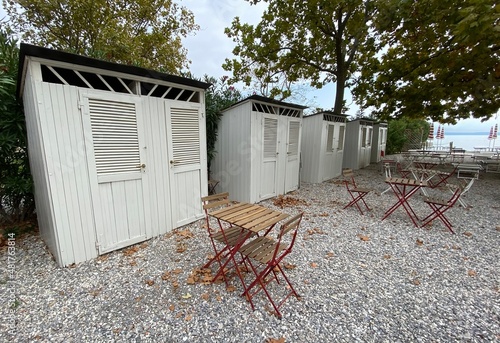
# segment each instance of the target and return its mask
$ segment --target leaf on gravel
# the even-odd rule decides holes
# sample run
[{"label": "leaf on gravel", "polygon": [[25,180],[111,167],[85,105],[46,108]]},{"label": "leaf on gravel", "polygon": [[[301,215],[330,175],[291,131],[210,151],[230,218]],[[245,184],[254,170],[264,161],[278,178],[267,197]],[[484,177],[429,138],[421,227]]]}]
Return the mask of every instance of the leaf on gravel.
[{"label": "leaf on gravel", "polygon": [[267,338],[265,342],[268,343],[284,343],[286,342],[284,337],[282,337],[277,339],[273,338]]},{"label": "leaf on gravel", "polygon": [[189,314],[185,317],[185,321],[190,321],[192,319],[192,315],[190,314]]},{"label": "leaf on gravel", "polygon": [[186,239],[194,237],[194,234],[188,229],[184,229],[186,230],[181,230],[175,231],[175,234],[181,238],[185,238]]},{"label": "leaf on gravel", "polygon": [[307,206],[307,202],[306,201],[288,196],[279,195],[278,197],[273,200],[273,204],[281,208],[288,207],[293,207],[301,205],[303,205]]},{"label": "leaf on gravel", "polygon": [[417,238],[416,243],[418,246],[422,246],[423,244],[423,240],[419,239],[418,240]]},{"label": "leaf on gravel", "polygon": [[328,252],[325,257],[327,258],[331,258],[335,256],[333,252]]},{"label": "leaf on gravel", "polygon": [[232,285],[230,286],[229,286],[225,289],[229,292],[234,292],[236,289],[236,287]]},{"label": "leaf on gravel", "polygon": [[175,309],[175,305],[173,304],[172,303],[169,307],[170,312],[171,311],[174,311]]},{"label": "leaf on gravel", "polygon": [[191,285],[195,284],[195,279],[192,277],[188,277],[186,283],[187,281],[187,284]]},{"label": "leaf on gravel", "polygon": [[124,250],[123,249],[123,254],[126,256],[131,256],[137,252],[138,250],[139,252],[139,247],[137,246],[133,246],[129,248],[128,248]]},{"label": "leaf on gravel", "polygon": [[184,299],[188,299],[192,297],[193,296],[189,293],[184,294],[186,295],[182,295],[183,300]]},{"label": "leaf on gravel", "polygon": [[309,265],[313,268],[317,268],[318,266],[318,264],[314,262],[313,262]]},{"label": "leaf on gravel", "polygon": [[387,254],[385,254],[384,257],[384,259],[390,259],[391,257],[391,255]]},{"label": "leaf on gravel", "polygon": [[209,294],[207,293],[203,293],[201,296],[202,299],[208,301],[209,297]]},{"label": "leaf on gravel", "polygon": [[216,300],[220,302],[221,300],[222,302],[222,297],[219,295],[217,295]]},{"label": "leaf on gravel", "polygon": [[179,287],[179,283],[177,281],[173,281],[172,284],[173,287],[175,288]]},{"label": "leaf on gravel", "polygon": [[187,249],[187,248],[186,244],[182,243],[177,243],[176,248],[176,252],[178,253],[182,253],[186,251]]},{"label": "leaf on gravel", "polygon": [[464,235],[468,237],[472,236],[472,233],[467,231],[467,232],[464,233]]},{"label": "leaf on gravel", "polygon": [[180,268],[177,268],[171,272],[175,274],[180,274],[182,271],[182,269]]},{"label": "leaf on gravel", "polygon": [[500,231],[500,225],[497,225],[496,227],[496,231]]},{"label": "leaf on gravel", "polygon": [[154,284],[154,280],[145,280],[145,283],[149,286],[155,285]]},{"label": "leaf on gravel", "polygon": [[476,271],[472,270],[468,270],[468,275],[472,277],[476,276],[477,275]]},{"label": "leaf on gravel", "polygon": [[361,239],[359,240],[365,241],[369,241],[370,238],[369,237],[364,235],[358,234],[357,236]]},{"label": "leaf on gravel", "polygon": [[415,279],[414,281],[413,279],[413,284],[418,286],[419,285],[422,283],[417,279]]},{"label": "leaf on gravel", "polygon": [[169,280],[171,277],[170,272],[167,271],[163,273],[161,277],[162,279],[162,280],[166,281],[164,280]]},{"label": "leaf on gravel", "polygon": [[295,269],[297,266],[293,264],[289,263],[286,263],[282,266],[286,269]]}]

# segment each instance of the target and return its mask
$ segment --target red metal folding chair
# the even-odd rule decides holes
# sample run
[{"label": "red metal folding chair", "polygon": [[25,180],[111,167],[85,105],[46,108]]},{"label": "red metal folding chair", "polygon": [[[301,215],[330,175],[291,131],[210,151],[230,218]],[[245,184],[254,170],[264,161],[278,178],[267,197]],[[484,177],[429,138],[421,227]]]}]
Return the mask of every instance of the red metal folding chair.
[{"label": "red metal folding chair", "polygon": [[362,188],[357,186],[354,178],[354,174],[352,169],[343,169],[343,175],[345,179],[344,181],[347,190],[352,199],[344,208],[345,209],[351,206],[356,205],[356,206],[362,215],[364,213],[359,205],[359,200],[363,203],[368,211],[371,210],[365,202],[364,197],[372,191],[372,189],[366,188]]},{"label": "red metal folding chair", "polygon": [[[280,264],[285,256],[291,253],[303,215],[302,212],[284,223],[280,229],[276,240],[268,236],[260,236],[242,247],[239,251],[243,257],[243,263],[249,264],[255,276],[255,280],[251,282],[242,295],[247,298],[254,311],[254,305],[251,298],[263,290],[273,307],[278,317],[282,317],[279,309],[292,294],[299,299],[300,297],[293,287]],[[274,280],[279,284],[278,274],[280,274],[286,282],[285,288],[287,292],[278,303],[275,302],[269,291],[266,287],[270,281]],[[267,280],[268,276],[272,273],[273,279]]]},{"label": "red metal folding chair", "polygon": [[[224,227],[220,220],[218,220],[218,227],[211,227],[210,222],[209,213],[214,210],[230,205],[229,194],[228,192],[206,196],[201,198],[206,219],[206,226],[211,243],[215,254],[202,268],[209,268],[212,263],[216,261],[221,269],[222,267],[222,261],[231,248],[235,246],[245,234],[243,229],[237,226]],[[222,274],[227,287],[228,283],[224,273]],[[220,245],[220,250],[217,246]]]},{"label": "red metal folding chair", "polygon": [[423,224],[420,226],[423,227],[432,222],[434,219],[439,218],[443,223],[449,230],[450,232],[454,234],[451,223],[445,215],[445,212],[452,208],[457,201],[460,197],[462,189],[455,185],[455,190],[451,198],[447,199],[431,197],[425,197],[424,202],[428,204],[432,210],[432,211],[427,217],[422,220]]}]

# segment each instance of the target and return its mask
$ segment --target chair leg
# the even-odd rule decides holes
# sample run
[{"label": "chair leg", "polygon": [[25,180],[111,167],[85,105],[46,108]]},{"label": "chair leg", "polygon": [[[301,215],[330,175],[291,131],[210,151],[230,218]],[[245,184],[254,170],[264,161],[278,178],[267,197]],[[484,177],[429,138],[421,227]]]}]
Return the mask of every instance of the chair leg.
[{"label": "chair leg", "polygon": [[438,206],[435,204],[428,203],[430,204],[428,205],[432,208],[433,212],[423,219],[423,224],[420,226],[423,227],[427,225],[437,218],[439,218],[448,229],[451,233],[455,234],[452,228],[452,224],[451,223],[446,217],[443,212],[450,208],[444,205]]}]

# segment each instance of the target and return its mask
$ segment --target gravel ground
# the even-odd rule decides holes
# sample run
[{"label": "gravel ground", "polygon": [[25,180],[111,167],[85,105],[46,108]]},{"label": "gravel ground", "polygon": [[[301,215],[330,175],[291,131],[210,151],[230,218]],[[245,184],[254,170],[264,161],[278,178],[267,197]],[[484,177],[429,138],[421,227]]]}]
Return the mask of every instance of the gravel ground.
[{"label": "gravel ground", "polygon": [[[30,235],[16,239],[15,283],[8,282],[6,246],[1,251],[0,293],[2,297],[0,341],[30,342],[37,341],[66,342],[114,341],[209,342],[491,342],[500,340],[500,288],[499,277],[500,207],[500,174],[482,174],[467,195],[467,201],[473,208],[465,209],[457,205],[447,213],[457,230],[454,236],[438,221],[425,228],[415,228],[403,210],[399,209],[386,220],[381,221],[384,212],[396,199],[391,193],[379,194],[387,187],[377,165],[356,171],[357,183],[377,189],[366,198],[373,211],[361,216],[355,208],[342,209],[349,198],[344,186],[336,180],[319,184],[306,184],[288,196],[308,203],[292,205],[292,200],[281,210],[293,214],[306,211],[294,250],[285,260],[297,267],[286,271],[301,296],[300,301],[293,297],[283,305],[281,321],[271,313],[269,304],[262,293],[255,297],[255,312],[241,296],[241,286],[234,278],[228,291],[223,283],[203,284],[203,276],[197,270],[212,252],[202,220],[171,233],[69,268],[58,267],[38,235]],[[419,194],[410,199],[418,215],[429,211]],[[284,288],[272,282],[269,286],[273,294],[279,294]],[[262,205],[275,208],[273,200],[267,200]],[[11,292],[15,292],[16,302],[11,301]],[[15,318],[15,326],[9,326]]]}]

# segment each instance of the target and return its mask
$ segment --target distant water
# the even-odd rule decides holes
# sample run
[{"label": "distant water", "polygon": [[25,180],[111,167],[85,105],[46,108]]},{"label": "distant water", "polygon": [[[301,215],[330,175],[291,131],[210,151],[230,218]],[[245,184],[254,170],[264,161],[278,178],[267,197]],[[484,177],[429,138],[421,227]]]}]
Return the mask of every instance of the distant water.
[{"label": "distant water", "polygon": [[[439,141],[434,139],[433,143],[435,148],[438,144],[443,147],[449,148],[450,142],[453,142],[453,147],[465,149],[467,151],[474,151],[474,147],[492,147],[494,142],[488,139],[489,132],[481,133],[445,133],[445,138]],[[498,147],[500,146],[500,137],[495,140],[495,146]]]}]

